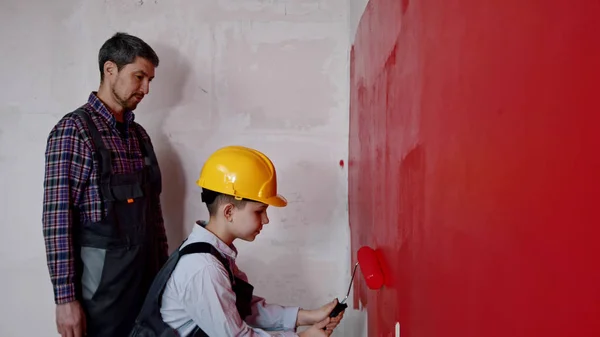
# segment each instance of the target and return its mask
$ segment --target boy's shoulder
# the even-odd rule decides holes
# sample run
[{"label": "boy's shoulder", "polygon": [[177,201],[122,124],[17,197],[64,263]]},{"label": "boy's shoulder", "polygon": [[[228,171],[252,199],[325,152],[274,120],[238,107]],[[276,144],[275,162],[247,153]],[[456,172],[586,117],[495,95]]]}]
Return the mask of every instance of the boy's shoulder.
[{"label": "boy's shoulder", "polygon": [[[181,285],[189,283],[191,279],[201,274],[205,274],[210,277],[210,271],[215,269],[227,276],[227,272],[226,268],[220,260],[211,253],[192,253],[181,256],[171,275],[171,281]],[[190,242],[188,245],[190,245],[197,242]],[[186,247],[187,245],[181,247],[181,249]]]}]

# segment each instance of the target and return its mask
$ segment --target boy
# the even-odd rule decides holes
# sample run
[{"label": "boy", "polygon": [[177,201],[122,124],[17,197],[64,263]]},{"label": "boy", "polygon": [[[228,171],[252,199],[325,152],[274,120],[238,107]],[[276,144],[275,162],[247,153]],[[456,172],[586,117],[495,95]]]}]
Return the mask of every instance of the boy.
[{"label": "boy", "polygon": [[[208,223],[199,222],[180,249],[192,243],[205,242],[213,246],[219,254],[191,254],[182,256],[167,283],[162,298],[160,313],[164,322],[179,332],[181,336],[209,336],[213,337],[238,336],[329,336],[343,317],[343,312],[334,318],[327,317],[337,303],[337,299],[316,310],[304,310],[297,307],[286,307],[266,303],[264,299],[252,294],[253,287],[247,283],[247,276],[238,269],[235,263],[237,252],[232,243],[236,238],[252,242],[268,222],[267,206],[283,207],[287,205],[285,198],[277,194],[276,171],[270,159],[257,150],[239,146],[229,146],[218,150],[209,157],[204,165],[197,183],[202,189],[202,200],[206,203],[210,216]],[[299,334],[294,333],[297,326],[313,325]]]}]

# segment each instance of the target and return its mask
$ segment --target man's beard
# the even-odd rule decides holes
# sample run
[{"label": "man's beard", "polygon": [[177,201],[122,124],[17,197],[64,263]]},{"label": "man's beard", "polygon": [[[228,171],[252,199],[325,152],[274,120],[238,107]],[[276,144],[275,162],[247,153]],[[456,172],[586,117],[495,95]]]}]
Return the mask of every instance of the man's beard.
[{"label": "man's beard", "polygon": [[135,109],[139,103],[134,100],[135,95],[137,94],[132,94],[129,98],[125,99],[124,99],[116,92],[114,88],[113,88],[112,92],[117,101],[125,111],[131,111],[135,110]]}]

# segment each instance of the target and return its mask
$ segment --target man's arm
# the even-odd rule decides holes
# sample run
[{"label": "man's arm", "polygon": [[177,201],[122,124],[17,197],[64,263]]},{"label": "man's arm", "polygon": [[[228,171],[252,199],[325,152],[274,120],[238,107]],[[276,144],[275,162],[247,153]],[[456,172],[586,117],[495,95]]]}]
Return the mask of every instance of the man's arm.
[{"label": "man's arm", "polygon": [[64,118],[53,128],[48,137],[45,155],[45,168],[43,206],[43,228],[49,273],[54,289],[54,298],[57,305],[75,301],[75,285],[76,281],[73,242],[73,217],[72,208],[78,204],[82,193],[82,187],[88,179],[93,163],[91,150],[85,146],[79,135],[79,131],[72,118]]},{"label": "man's arm", "polygon": [[[197,272],[186,284],[183,294],[182,299],[185,310],[202,330],[210,336],[237,336],[244,337],[299,336],[293,331],[286,331],[268,332],[258,329],[252,328],[240,318],[236,305],[236,296],[232,289],[228,275],[224,268],[220,265],[210,265]],[[294,329],[296,317],[291,317],[292,327]],[[288,325],[281,322],[280,326]]]}]

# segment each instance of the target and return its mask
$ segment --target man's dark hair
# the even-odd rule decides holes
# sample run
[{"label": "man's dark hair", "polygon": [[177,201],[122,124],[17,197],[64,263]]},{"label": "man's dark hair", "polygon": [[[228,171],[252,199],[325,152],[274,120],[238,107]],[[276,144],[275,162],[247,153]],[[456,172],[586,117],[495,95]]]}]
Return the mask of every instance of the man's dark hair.
[{"label": "man's dark hair", "polygon": [[134,62],[137,56],[143,58],[151,62],[157,68],[159,64],[159,59],[156,53],[148,44],[138,37],[121,32],[118,32],[107,40],[100,49],[98,57],[99,67],[102,82],[104,75],[103,70],[105,62],[112,61],[117,65],[117,69],[120,70],[126,65]]},{"label": "man's dark hair", "polygon": [[203,188],[202,193],[202,201],[206,203],[210,217],[217,214],[218,210],[221,205],[230,203],[234,205],[237,209],[243,209],[245,206],[248,200],[244,199],[238,200],[233,196],[227,195]]}]

